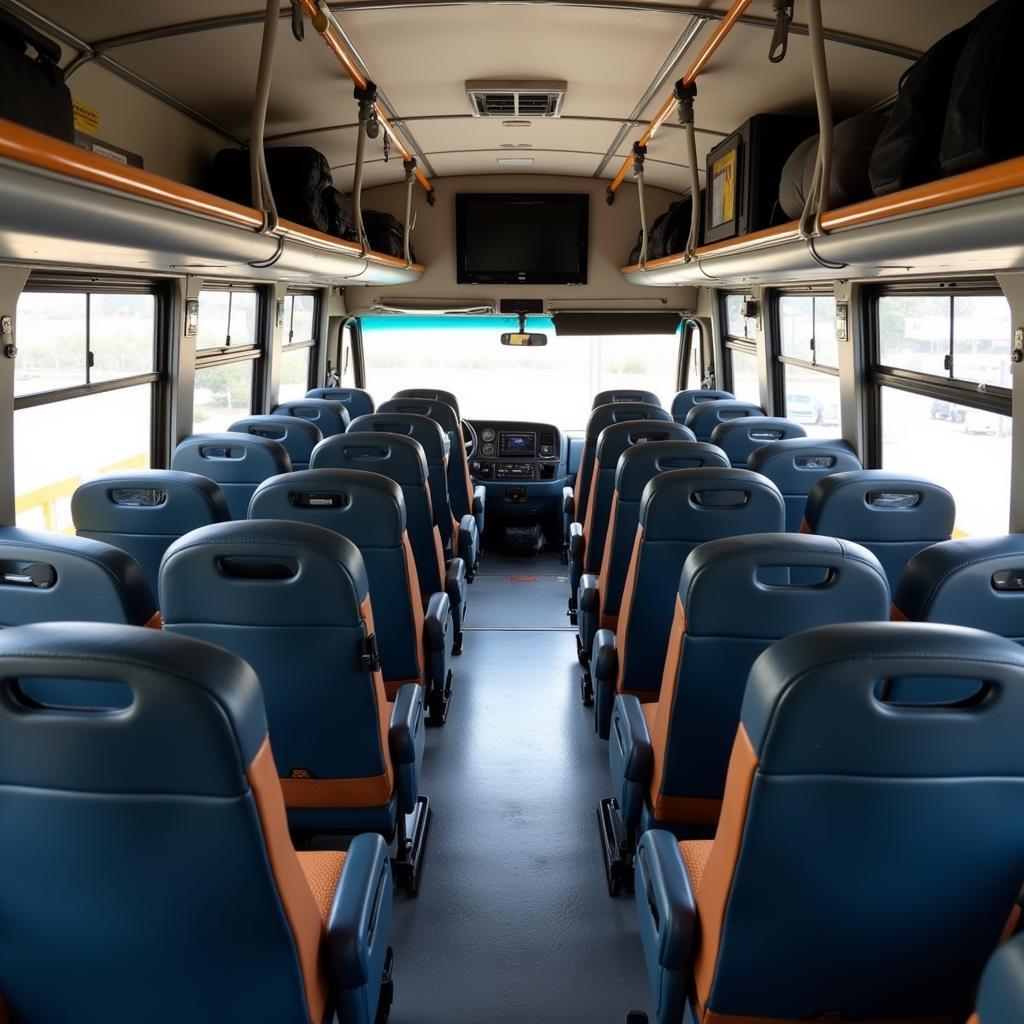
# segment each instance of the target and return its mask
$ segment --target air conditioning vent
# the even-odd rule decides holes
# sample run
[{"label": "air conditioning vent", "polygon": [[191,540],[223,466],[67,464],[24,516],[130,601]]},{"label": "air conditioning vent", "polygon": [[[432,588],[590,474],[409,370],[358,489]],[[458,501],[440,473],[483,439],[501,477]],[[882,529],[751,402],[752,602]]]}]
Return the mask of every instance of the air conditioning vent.
[{"label": "air conditioning vent", "polygon": [[516,118],[550,118],[560,116],[568,84],[563,81],[549,81],[503,80],[499,81],[466,81],[466,90],[473,116],[479,117]]}]

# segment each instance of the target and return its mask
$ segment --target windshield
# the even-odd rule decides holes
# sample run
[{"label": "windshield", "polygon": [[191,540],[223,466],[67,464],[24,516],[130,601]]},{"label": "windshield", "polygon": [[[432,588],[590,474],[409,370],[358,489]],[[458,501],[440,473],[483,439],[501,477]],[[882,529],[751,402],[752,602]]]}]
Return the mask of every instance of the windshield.
[{"label": "windshield", "polygon": [[366,385],[379,403],[405,387],[434,387],[451,391],[458,396],[462,415],[468,419],[516,420],[548,422],[567,430],[583,430],[590,414],[593,397],[599,391],[616,388],[652,390],[668,409],[676,392],[680,334],[557,337],[550,318],[528,317],[526,331],[547,333],[546,347],[516,347],[500,345],[499,333],[518,330],[518,320],[508,317],[392,316],[361,318]]}]

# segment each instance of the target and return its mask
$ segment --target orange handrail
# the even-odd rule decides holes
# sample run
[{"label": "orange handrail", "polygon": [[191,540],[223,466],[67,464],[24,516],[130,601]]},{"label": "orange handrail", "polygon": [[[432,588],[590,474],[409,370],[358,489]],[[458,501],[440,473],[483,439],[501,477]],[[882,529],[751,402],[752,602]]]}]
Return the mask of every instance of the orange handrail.
[{"label": "orange handrail", "polygon": [[[0,119],[0,160],[10,160],[53,174],[69,177],[93,186],[104,187],[120,193],[206,217],[236,227],[257,231],[263,228],[264,215],[259,211],[141,169],[120,163],[7,120]],[[282,219],[275,235],[318,246],[329,251],[359,257],[364,253],[359,245]],[[403,259],[372,252],[366,255],[376,263],[399,267],[407,266]],[[410,269],[423,270],[418,263]]]},{"label": "orange handrail", "polygon": [[[309,17],[314,28],[334,55],[354,84],[364,90],[369,82],[359,69],[354,58],[328,18],[321,10],[316,0],[301,0],[302,7]],[[387,117],[380,104],[375,102],[374,107],[379,123],[401,153],[404,161],[410,161],[415,157]],[[433,185],[417,165],[414,175],[429,195],[433,191]]]},{"label": "orange handrail", "polygon": [[[693,84],[736,23],[749,6],[752,0],[735,0],[729,10],[716,27],[714,32],[701,47],[694,60],[680,81],[687,87]],[[665,100],[640,137],[639,144],[645,147],[676,107],[676,96],[674,91]],[[614,194],[623,182],[633,162],[633,156],[628,156],[608,188],[608,194]]]}]

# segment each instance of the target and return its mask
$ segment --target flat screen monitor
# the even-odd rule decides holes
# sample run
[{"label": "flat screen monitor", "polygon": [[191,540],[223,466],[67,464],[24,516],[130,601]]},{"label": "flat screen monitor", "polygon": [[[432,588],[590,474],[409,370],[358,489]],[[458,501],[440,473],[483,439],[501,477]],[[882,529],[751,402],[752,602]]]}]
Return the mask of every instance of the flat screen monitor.
[{"label": "flat screen monitor", "polygon": [[459,283],[480,284],[585,284],[587,280],[588,250],[589,198],[587,194],[456,194],[456,215],[457,279]]}]

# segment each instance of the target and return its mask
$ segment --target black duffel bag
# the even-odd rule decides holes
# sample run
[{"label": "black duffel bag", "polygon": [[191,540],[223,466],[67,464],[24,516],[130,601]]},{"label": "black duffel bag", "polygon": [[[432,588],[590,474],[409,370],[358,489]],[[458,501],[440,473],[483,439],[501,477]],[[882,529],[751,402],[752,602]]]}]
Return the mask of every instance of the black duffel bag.
[{"label": "black duffel bag", "polygon": [[[363,209],[362,214],[364,228],[370,248],[375,252],[395,257],[404,258],[405,229],[399,220],[391,214]],[[415,261],[415,254],[410,246],[410,258]]]},{"label": "black duffel bag", "polygon": [[[668,209],[654,220],[648,231],[648,245],[646,257],[648,261],[683,252],[689,237],[692,212],[692,201],[690,195],[669,205]],[[638,232],[637,238],[628,260],[630,265],[638,263],[640,258],[642,245],[642,232]]]},{"label": "black duffel bag", "polygon": [[349,199],[341,192],[332,186],[325,189],[323,197],[329,220],[329,233],[339,238],[350,241],[358,241],[358,232],[349,210]]},{"label": "black duffel bag", "polygon": [[[278,147],[266,149],[267,170],[279,217],[325,233],[330,231],[330,219],[324,193],[333,184],[328,163],[324,155],[311,147]],[[225,149],[217,153],[212,160],[209,187],[211,192],[246,206],[253,206],[250,173],[250,155],[248,149]]]},{"label": "black duffel bag", "polygon": [[[74,121],[71,95],[65,83],[59,64],[61,47],[6,11],[0,11],[0,117],[69,142],[74,142]],[[36,53],[35,59],[28,55],[29,47]]]},{"label": "black duffel bag", "polygon": [[1024,4],[1019,0],[1000,0],[975,17],[955,68],[939,154],[940,169],[947,175],[959,173],[1024,154],[1024,123],[1021,118],[1018,62],[1021,58],[1018,45],[1024,31]]}]

